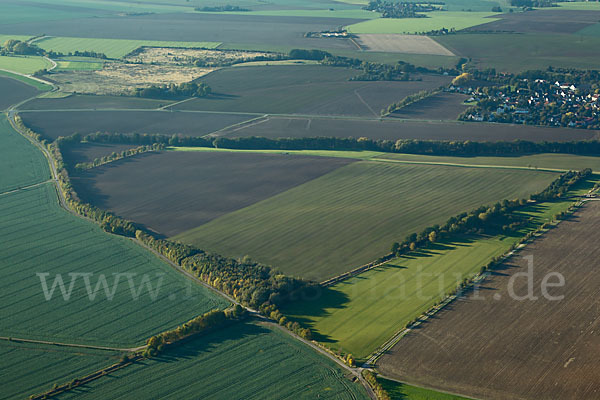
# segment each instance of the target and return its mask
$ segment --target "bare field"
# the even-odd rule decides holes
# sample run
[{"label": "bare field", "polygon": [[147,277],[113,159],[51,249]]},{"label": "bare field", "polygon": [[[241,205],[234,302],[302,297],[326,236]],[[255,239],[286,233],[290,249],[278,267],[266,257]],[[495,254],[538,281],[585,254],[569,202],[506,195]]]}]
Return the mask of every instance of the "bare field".
[{"label": "bare field", "polygon": [[82,143],[74,146],[66,146],[62,152],[64,160],[69,167],[74,167],[76,163],[87,162],[92,162],[94,159],[109,155],[114,152],[119,153],[125,150],[137,147],[136,145],[128,144],[115,144],[93,143]]},{"label": "bare field", "polygon": [[17,80],[9,78],[0,77],[0,110],[3,110],[14,104],[33,96],[39,92],[35,88]]},{"label": "bare field", "polygon": [[234,124],[253,118],[252,116],[237,114],[178,112],[147,110],[128,111],[63,111],[21,112],[20,114],[25,124],[35,131],[50,139],[55,139],[60,136],[69,136],[75,133],[86,134],[98,132],[121,133],[129,134],[138,133],[195,136],[202,136]]},{"label": "bare field", "polygon": [[53,73],[51,77],[64,92],[85,93],[101,95],[127,94],[138,88],[147,87],[151,85],[178,84],[191,81],[210,73],[214,69],[191,67],[185,67],[173,65],[157,65],[122,63],[105,63],[103,69],[94,71],[66,71]]},{"label": "bare field", "polygon": [[271,138],[288,137],[367,137],[373,139],[387,139],[391,140],[406,139],[437,140],[509,141],[518,140],[525,140],[537,142],[546,141],[567,141],[592,139],[598,137],[598,131],[593,131],[565,128],[538,127],[522,125],[478,123],[471,123],[431,121],[397,120],[390,119],[382,120],[363,120],[316,118],[299,117],[295,118],[277,117],[269,117],[251,124],[222,131],[218,135],[230,137],[243,137],[258,136]]},{"label": "bare field", "polygon": [[272,55],[271,53],[246,51],[226,50],[193,49],[179,48],[164,48],[144,47],[138,52],[127,57],[126,60],[131,62],[148,64],[153,63],[183,65],[191,65],[197,60],[201,60],[209,64],[238,62],[259,57],[268,57]]},{"label": "bare field", "polygon": [[99,167],[73,178],[73,182],[77,191],[84,200],[102,208],[111,210],[123,217],[145,225],[151,229],[167,236],[171,236],[196,227],[228,213],[248,206],[318,177],[353,162],[353,159],[298,156],[274,154],[192,152],[163,152],[158,154],[149,153]]},{"label": "bare field", "polygon": [[451,120],[456,121],[459,115],[469,107],[463,103],[469,97],[461,94],[442,92],[417,102],[403,108],[393,113],[391,117],[415,119],[424,119],[433,118],[441,120]]},{"label": "bare field", "polygon": [[[597,367],[597,350],[600,346],[600,308],[598,302],[600,283],[596,260],[600,257],[600,248],[597,244],[600,225],[600,202],[591,202],[574,216],[529,245],[505,263],[482,284],[477,297],[474,293],[456,301],[434,318],[406,336],[378,362],[379,370],[385,375],[407,382],[475,397],[493,400],[516,399],[532,400],[543,399],[598,399],[600,395],[600,371]],[[548,287],[546,296],[540,287],[544,278],[554,272],[564,275],[565,283],[563,287]],[[528,292],[528,281],[532,286],[534,299],[518,299],[510,295],[510,287],[517,296],[525,296]],[[528,273],[527,261],[522,257],[533,256],[532,279],[522,273]],[[552,302],[547,296],[564,296],[562,300]],[[547,282],[556,283],[559,277],[555,276]]]},{"label": "bare field", "polygon": [[397,53],[420,54],[450,56],[454,56],[453,53],[429,37],[425,36],[396,34],[360,34],[358,37],[358,43],[368,51]]},{"label": "bare field", "polygon": [[480,32],[493,31],[509,32],[530,33],[560,33],[573,34],[589,26],[596,24],[600,19],[600,11],[586,10],[569,10],[553,9],[551,10],[537,10],[520,13],[511,13],[498,16],[494,16],[494,18],[502,18],[493,22],[472,27],[467,29],[469,31],[476,31]]}]

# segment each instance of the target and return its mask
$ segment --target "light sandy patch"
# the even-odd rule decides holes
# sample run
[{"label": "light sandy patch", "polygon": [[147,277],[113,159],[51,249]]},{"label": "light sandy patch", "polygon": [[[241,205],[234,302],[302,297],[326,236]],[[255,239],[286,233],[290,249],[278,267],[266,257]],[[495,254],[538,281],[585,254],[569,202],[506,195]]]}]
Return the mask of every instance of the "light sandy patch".
[{"label": "light sandy patch", "polygon": [[207,68],[185,67],[170,65],[158,65],[115,63],[106,63],[103,69],[98,71],[84,71],[60,72],[52,75],[53,80],[57,82],[62,91],[67,92],[104,94],[128,94],[136,88],[141,88],[153,85],[179,84],[191,81],[212,72],[214,69]]},{"label": "light sandy patch", "polygon": [[247,60],[253,60],[260,57],[271,58],[273,54],[262,52],[240,51],[233,50],[229,51],[198,49],[170,48],[158,48],[146,47],[132,55],[127,57],[127,61],[139,63],[154,63],[184,65],[191,65],[199,60],[203,62],[207,65],[219,65]]},{"label": "light sandy patch", "polygon": [[368,51],[416,54],[454,56],[454,54],[443,46],[427,36],[396,34],[359,34],[357,40],[361,47]]}]

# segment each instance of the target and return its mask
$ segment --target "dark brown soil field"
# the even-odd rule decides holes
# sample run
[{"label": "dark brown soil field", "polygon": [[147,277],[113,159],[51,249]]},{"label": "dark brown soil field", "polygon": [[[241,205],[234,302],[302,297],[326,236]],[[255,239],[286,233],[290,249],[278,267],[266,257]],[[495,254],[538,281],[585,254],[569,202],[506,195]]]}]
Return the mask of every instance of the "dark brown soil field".
[{"label": "dark brown soil field", "polygon": [[115,144],[93,143],[83,143],[75,146],[69,146],[62,150],[64,160],[69,166],[73,166],[79,162],[90,162],[97,158],[109,155],[113,152],[117,152],[118,153],[125,150],[137,147],[136,145],[126,144]]},{"label": "dark brown soil field", "polygon": [[8,107],[33,96],[39,92],[34,88],[26,84],[10,78],[0,77],[0,110],[6,110]]},{"label": "dark brown soil field", "polygon": [[242,126],[223,131],[219,134],[229,137],[240,137],[259,136],[271,138],[288,137],[366,137],[374,139],[387,139],[391,140],[404,139],[443,140],[500,141],[526,140],[539,142],[544,141],[561,141],[584,140],[598,137],[598,131],[593,131],[564,128],[539,127],[520,125],[477,123],[410,121],[404,121],[389,119],[383,121],[377,120],[350,120],[319,118],[285,118],[271,117]]},{"label": "dark brown soil field", "polygon": [[115,162],[89,171],[73,179],[76,190],[84,200],[104,209],[110,210],[123,217],[145,225],[149,228],[166,236],[172,236],[196,227],[225,214],[250,205],[325,174],[355,161],[351,159],[268,154],[201,152],[164,152],[157,154],[146,154]]},{"label": "dark brown soil field", "polygon": [[63,111],[57,112],[47,111],[42,112],[21,112],[20,114],[25,124],[35,131],[50,139],[55,139],[60,136],[69,136],[75,133],[87,134],[98,132],[121,133],[137,133],[180,134],[186,136],[201,136],[249,119],[254,116],[236,114],[176,112],[162,111]]},{"label": "dark brown soil field", "polygon": [[20,109],[25,110],[50,110],[93,109],[155,109],[166,105],[173,102],[168,100],[158,100],[120,96],[104,96],[82,95],[73,95],[63,98],[47,98],[35,99],[21,106]]},{"label": "dark brown soil field", "polygon": [[219,14],[161,13],[138,16],[91,18],[83,18],[53,21],[40,21],[0,25],[0,33],[29,35],[33,32],[42,32],[50,36],[85,37],[96,37],[98,32],[102,32],[102,37],[109,39],[161,40],[168,41],[201,41],[260,44],[272,46],[284,46],[288,48],[339,48],[352,50],[356,48],[350,41],[343,39],[325,39],[305,38],[304,33],[335,29],[362,21],[360,19],[293,17]]},{"label": "dark brown soil field", "polygon": [[[480,301],[471,295],[455,302],[448,309],[437,314],[435,318],[406,336],[378,362],[379,368],[384,375],[419,385],[490,400],[521,399],[533,400],[600,399],[600,370],[598,366],[598,350],[600,346],[600,276],[598,272],[600,216],[600,203],[594,202],[589,204],[574,217],[526,247],[483,283],[479,293]],[[537,300],[516,300],[509,290],[511,278],[516,296],[524,296],[528,291],[528,278],[515,274],[528,271],[527,262],[523,257],[533,255],[532,294]],[[564,275],[565,283],[563,287],[547,287],[546,297],[541,288],[542,281],[552,271]],[[547,296],[565,296],[561,301],[551,300]],[[555,274],[548,282],[555,284],[560,280]]]},{"label": "dark brown soil field", "polygon": [[302,66],[275,66],[241,67],[219,70],[207,76],[201,80],[208,84],[216,95],[207,98],[197,99],[176,105],[174,109],[283,114],[303,114],[361,116],[378,117],[382,108],[407,96],[418,91],[434,89],[449,83],[452,77],[437,75],[422,75],[422,81],[396,82],[368,82],[348,81],[352,77],[358,75],[359,71],[345,68],[314,65]]},{"label": "dark brown soil field", "polygon": [[468,106],[462,104],[469,96],[453,93],[443,92],[407,106],[392,114],[391,117],[396,118],[419,119],[451,120],[455,121],[458,117]]},{"label": "dark brown soil field", "polygon": [[514,13],[504,14],[500,16],[501,20],[496,21],[466,29],[468,31],[495,31],[508,32],[531,33],[575,33],[589,26],[597,23],[600,19],[600,11],[558,10],[537,10],[521,13]]}]

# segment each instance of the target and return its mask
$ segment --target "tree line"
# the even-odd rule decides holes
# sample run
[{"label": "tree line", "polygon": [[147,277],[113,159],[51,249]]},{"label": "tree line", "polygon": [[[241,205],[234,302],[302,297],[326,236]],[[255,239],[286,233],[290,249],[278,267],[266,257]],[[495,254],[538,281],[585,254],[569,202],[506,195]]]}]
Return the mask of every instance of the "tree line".
[{"label": "tree line", "polygon": [[[401,242],[394,242],[391,249],[392,256],[400,256],[456,234],[487,234],[508,233],[516,231],[526,226],[532,222],[530,218],[515,213],[516,210],[521,209],[529,204],[525,198],[498,202],[492,206],[482,206],[469,212],[463,213],[452,217],[442,226],[436,225],[428,227],[419,233],[410,234]],[[575,185],[591,176],[593,171],[589,168],[579,171],[570,171],[562,174],[540,193],[532,194],[529,200],[538,201],[550,201],[562,198]]]},{"label": "tree line", "polygon": [[118,153],[114,152],[107,156],[99,157],[90,162],[80,163],[75,164],[75,170],[81,171],[90,169],[112,162],[133,156],[144,153],[154,151],[160,151],[165,149],[165,143],[154,143],[150,145],[143,145],[132,149],[124,150]]},{"label": "tree line", "polygon": [[423,90],[413,94],[407,96],[401,100],[395,103],[390,104],[389,106],[381,110],[381,116],[385,117],[390,115],[397,111],[412,104],[425,99],[441,92],[441,88],[437,89],[431,90]]},{"label": "tree line", "polygon": [[228,322],[239,319],[245,316],[245,310],[237,304],[232,309],[224,310],[213,310],[194,318],[175,328],[150,337],[147,341],[147,346],[142,355],[148,358],[153,357],[164,351],[166,347],[172,346],[181,341],[197,334],[204,333],[224,325]]},{"label": "tree line", "polygon": [[144,88],[136,88],[133,94],[137,97],[160,99],[169,99],[185,97],[206,97],[212,92],[211,88],[203,82],[185,82],[187,83],[177,84],[172,83],[167,85],[154,85]]}]

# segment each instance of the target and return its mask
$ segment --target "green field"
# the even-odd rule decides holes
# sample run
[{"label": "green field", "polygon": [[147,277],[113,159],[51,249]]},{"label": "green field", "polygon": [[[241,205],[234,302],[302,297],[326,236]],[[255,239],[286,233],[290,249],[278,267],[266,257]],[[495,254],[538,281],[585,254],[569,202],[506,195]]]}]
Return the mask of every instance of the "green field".
[{"label": "green field", "polygon": [[[600,10],[600,2],[594,1],[579,1],[577,2],[563,2],[557,3],[559,9],[570,10],[596,11]],[[550,10],[553,8],[538,8],[544,10]]]},{"label": "green field", "polygon": [[596,69],[600,61],[600,54],[598,50],[600,46],[600,37],[582,35],[550,34],[529,33],[525,34],[473,34],[469,33],[434,37],[432,38],[457,55],[472,59],[471,65],[480,69],[493,68],[500,72],[516,72],[533,69],[545,69],[549,66],[589,69]]},{"label": "green field", "polygon": [[32,56],[0,56],[0,69],[8,70],[14,72],[25,74],[31,74],[42,69],[50,68],[52,65],[52,63],[42,57]]},{"label": "green field", "polygon": [[299,17],[328,18],[339,18],[362,19],[376,19],[380,17],[380,13],[359,9],[330,10],[326,9],[303,9],[293,10],[284,9],[280,10],[266,10],[243,12],[197,12],[200,13],[226,15],[245,15],[268,16]]},{"label": "green field", "polygon": [[57,61],[57,71],[64,71],[87,70],[100,70],[103,68],[104,64],[100,62],[93,62],[71,61]]},{"label": "green field", "polygon": [[400,383],[377,376],[377,380],[390,396],[391,400],[468,400],[464,397],[443,393],[427,389]]},{"label": "green field", "polygon": [[318,398],[357,399],[369,398],[360,384],[351,382],[345,375],[345,371],[328,359],[276,328],[252,323],[239,323],[233,326],[200,337],[153,359],[137,363],[59,397],[59,399],[156,398],[164,399],[207,398],[232,399],[314,399]]},{"label": "green field", "polygon": [[4,45],[8,40],[12,39],[14,40],[25,41],[29,40],[32,36],[20,35],[12,35],[0,34],[0,46]]},{"label": "green field", "polygon": [[121,58],[136,49],[143,46],[160,47],[208,48],[216,48],[221,43],[211,42],[183,42],[165,41],[143,40],[112,39],[90,38],[61,37],[49,37],[36,42],[39,47],[45,50],[59,52],[65,54],[77,51],[91,51],[99,53],[103,53],[110,58]]},{"label": "green field", "polygon": [[35,344],[29,344],[12,341],[1,340],[0,345],[0,357],[3,369],[0,375],[0,386],[3,390],[0,394],[0,399],[24,399],[33,394],[37,394],[51,389],[54,384],[62,384],[81,377],[119,361],[121,354],[116,352],[82,349],[77,349]]},{"label": "green field", "polygon": [[[172,327],[212,309],[226,307],[228,303],[207,289],[192,282],[175,272],[166,264],[127,238],[106,234],[96,225],[72,215],[59,207],[53,182],[38,187],[0,196],[0,246],[3,255],[0,266],[4,278],[0,284],[0,290],[9,300],[0,309],[0,318],[4,321],[0,329],[0,336],[123,347],[139,345],[152,334]],[[64,283],[64,292],[57,286],[52,296],[47,296],[59,273]],[[83,275],[68,274],[93,274],[88,278],[91,289],[97,289],[94,296],[89,295]],[[46,291],[38,273],[46,274]],[[102,285],[102,278],[108,284],[108,295]],[[70,296],[65,297],[71,284],[74,288]],[[124,274],[117,280],[116,273]]]},{"label": "green field", "polygon": [[592,25],[585,28],[581,30],[576,33],[578,35],[584,35],[600,37],[600,22],[596,24]]},{"label": "green field", "polygon": [[40,151],[35,149],[27,139],[15,133],[5,116],[1,114],[0,119],[0,164],[2,168],[2,174],[0,174],[0,193],[43,182],[50,179],[50,172],[48,163]]},{"label": "green field", "polygon": [[495,13],[485,12],[439,11],[428,13],[429,18],[403,18],[399,19],[385,18],[375,19],[351,25],[347,27],[348,32],[356,34],[400,34],[404,33],[411,34],[431,31],[443,28],[458,30],[498,20],[494,18],[485,18],[495,15]]},{"label": "green field", "polygon": [[[431,245],[428,249],[397,258],[382,266],[364,273],[323,290],[322,296],[316,301],[291,304],[284,312],[288,315],[303,322],[317,332],[317,339],[337,349],[352,353],[356,357],[365,358],[407,324],[441,300],[465,278],[475,274],[494,257],[505,253],[526,231],[522,231],[519,235],[486,237],[476,236],[463,236]],[[568,201],[544,203],[530,207],[526,212],[539,224],[548,221],[556,214],[565,210],[572,202]],[[586,185],[585,191],[592,186]]]},{"label": "green field", "polygon": [[405,165],[388,162],[365,161],[352,164],[251,206],[226,215],[173,238],[219,253],[237,257],[248,255],[257,260],[274,266],[287,274],[320,281],[352,269],[386,254],[393,242],[436,223],[443,223],[451,216],[478,206],[507,198],[523,197],[546,187],[556,174],[518,170],[486,169],[419,165]]}]

